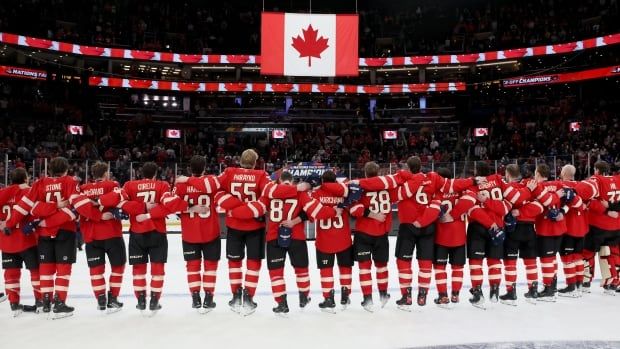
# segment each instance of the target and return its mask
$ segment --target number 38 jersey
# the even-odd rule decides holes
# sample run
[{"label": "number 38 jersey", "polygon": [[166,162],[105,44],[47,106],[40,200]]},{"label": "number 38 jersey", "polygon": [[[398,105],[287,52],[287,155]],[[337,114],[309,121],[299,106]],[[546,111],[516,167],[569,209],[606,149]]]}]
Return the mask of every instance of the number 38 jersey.
[{"label": "number 38 jersey", "polygon": [[205,243],[210,242],[220,237],[220,229],[219,218],[214,200],[215,193],[219,190],[220,186],[219,182],[215,176],[203,176],[199,178],[205,182],[210,182],[204,191],[186,183],[177,183],[174,189],[173,193],[188,203],[189,207],[196,205],[204,206],[208,206],[208,211],[204,213],[182,212],[180,213],[182,232],[182,240],[189,243]]},{"label": "number 38 jersey", "polygon": [[[349,215],[344,209],[341,216],[318,220],[315,221],[316,241],[316,246],[318,250],[324,253],[337,253],[345,250],[352,245]],[[326,206],[335,207],[344,201],[344,197],[348,196],[348,186],[341,183],[324,183],[312,193],[312,197],[319,201],[322,204]]]}]

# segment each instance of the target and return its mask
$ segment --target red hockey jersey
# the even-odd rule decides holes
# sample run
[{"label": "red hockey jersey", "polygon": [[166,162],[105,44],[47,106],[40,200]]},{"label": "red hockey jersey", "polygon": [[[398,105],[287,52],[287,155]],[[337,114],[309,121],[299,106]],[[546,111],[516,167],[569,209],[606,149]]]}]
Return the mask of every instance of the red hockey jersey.
[{"label": "red hockey jersey", "polygon": [[544,236],[560,236],[567,232],[566,220],[565,218],[559,221],[554,221],[548,218],[547,215],[550,209],[560,209],[560,199],[556,192],[563,188],[562,181],[546,181],[539,184],[532,194],[540,204],[541,203],[545,208],[544,212],[536,218],[535,227],[537,235]]},{"label": "red hockey jersey", "polygon": [[480,193],[488,197],[486,201],[475,206],[469,211],[469,219],[482,225],[489,229],[489,223],[492,222],[501,227],[504,227],[504,217],[509,211],[512,205],[507,201],[505,200],[503,195],[506,185],[501,176],[497,174],[486,176],[486,183],[481,183],[473,185],[469,189],[476,197]]},{"label": "red hockey jersey", "polygon": [[36,181],[27,194],[22,197],[17,205],[23,210],[15,210],[13,216],[6,226],[14,227],[16,223],[22,220],[27,211],[35,218],[45,219],[51,216],[57,217],[49,221],[54,223],[44,227],[40,226],[36,229],[39,236],[50,237],[55,237],[59,230],[74,232],[76,231],[76,222],[77,217],[68,206],[60,209],[54,209],[57,203],[65,201],[71,201],[78,197],[80,192],[79,182],[73,177],[69,176],[63,176],[61,177],[44,177]]},{"label": "red hockey jersey", "polygon": [[81,216],[80,223],[80,227],[83,234],[84,241],[88,243],[94,240],[105,240],[122,236],[122,226],[121,222],[115,219],[109,220],[101,220],[101,212],[110,211],[102,206],[97,206],[98,208],[93,214],[93,210],[83,210],[82,206],[92,206],[98,201],[99,197],[119,189],[120,185],[115,181],[105,180],[103,181],[97,181],[85,184],[81,186],[81,194],[84,198],[74,200],[73,205]]},{"label": "red hockey jersey", "polygon": [[[295,185],[283,184],[276,184],[271,194],[267,193],[257,201],[250,202],[246,205],[240,206],[230,211],[229,215],[236,218],[247,219],[252,218],[254,219],[268,213],[268,223],[266,241],[272,241],[277,239],[280,223],[286,220],[291,220],[299,216],[302,210],[307,214],[310,219],[317,220],[325,219],[335,217],[337,213],[333,207],[329,206],[325,206],[318,201],[314,199],[306,192],[298,192]],[[306,240],[304,229],[306,222],[302,222],[293,226],[292,239],[297,240]],[[278,187],[288,187],[289,189],[285,191],[277,191]],[[295,194],[289,195],[294,190]]]},{"label": "red hockey jersey", "polygon": [[[159,204],[160,206],[165,204],[164,200],[171,200],[170,186],[167,182],[149,179],[142,179],[126,182],[123,188],[127,195],[129,201],[144,204],[144,208],[147,204]],[[138,214],[145,213],[146,209],[141,212],[128,209],[125,205],[120,205],[130,216],[130,232],[135,233],[143,233],[155,231],[162,233],[166,233],[166,224],[165,220],[168,213],[164,210],[160,211],[156,214],[151,211],[151,219],[141,222],[137,222],[136,217]],[[113,206],[108,204],[103,206]]]},{"label": "red hockey jersey", "polygon": [[[316,243],[315,243],[318,250],[325,253],[338,253],[352,246],[351,232],[349,215],[347,211],[343,210],[342,215],[315,221]],[[340,183],[324,183],[312,193],[312,197],[324,205],[334,207],[343,202],[348,193],[348,185]]]},{"label": "red hockey jersey", "polygon": [[447,206],[447,210],[444,214],[449,215],[453,218],[453,222],[444,222],[438,221],[436,227],[435,243],[447,247],[456,247],[465,245],[466,241],[466,226],[465,221],[468,211],[475,205],[477,200],[472,192],[467,191],[461,194],[459,193],[440,193],[436,194],[434,200],[439,201],[439,204]]},{"label": "red hockey jersey", "polygon": [[[21,208],[16,205],[21,199],[31,188],[26,184],[22,184],[20,185],[12,185],[0,190],[0,220],[5,222],[11,220],[13,210],[20,210]],[[8,237],[0,232],[0,251],[8,253],[18,253],[37,245],[37,237],[35,233],[27,236],[22,234],[19,223],[15,228],[11,229],[11,233]]]},{"label": "red hockey jersey", "polygon": [[527,187],[527,181],[520,182],[512,182],[506,183],[503,195],[504,199],[510,203],[513,210],[518,210],[519,214],[516,218],[518,222],[534,224],[536,220],[536,218],[544,212],[544,207],[532,197],[531,192]]},{"label": "red hockey jersey", "polygon": [[173,193],[181,198],[188,203],[188,208],[195,205],[208,206],[208,212],[204,213],[196,213],[184,211],[180,215],[183,241],[190,243],[206,243],[220,238],[220,229],[219,216],[216,210],[215,194],[220,188],[220,184],[216,176],[208,175],[210,176],[195,177],[203,181],[206,190],[202,191],[191,185],[186,183],[176,183]]},{"label": "red hockey jersey", "polygon": [[[577,195],[562,208],[566,221],[567,231],[567,235],[575,237],[583,237],[587,234],[589,230],[585,204],[581,198]],[[578,182],[574,181],[561,181],[565,187],[575,188]]]},{"label": "red hockey jersey", "polygon": [[620,229],[619,220],[608,216],[602,202],[615,203],[620,201],[620,176],[610,176],[594,175],[587,180],[577,183],[575,187],[577,193],[584,201],[588,202],[588,221],[590,225],[606,231],[615,231]]}]

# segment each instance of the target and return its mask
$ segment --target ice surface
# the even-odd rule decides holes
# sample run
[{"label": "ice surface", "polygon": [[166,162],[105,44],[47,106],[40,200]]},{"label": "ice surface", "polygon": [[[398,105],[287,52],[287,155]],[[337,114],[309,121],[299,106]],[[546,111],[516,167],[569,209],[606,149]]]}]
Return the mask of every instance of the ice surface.
[{"label": "ice surface", "polygon": [[[320,312],[317,305],[321,300],[319,275],[314,256],[314,242],[309,242],[312,289],[312,301],[306,310],[300,312],[292,268],[286,266],[286,276],[291,312],[288,318],[275,317],[270,309],[274,306],[266,266],[262,268],[256,300],[259,306],[255,315],[243,318],[228,309],[227,303],[230,298],[226,260],[220,261],[215,300],[218,307],[209,314],[199,315],[191,308],[182,256],[180,235],[172,233],[169,237],[169,257],[162,301],[163,309],[153,318],[143,318],[136,309],[132,290],[130,270],[126,270],[121,299],[126,305],[122,312],[109,315],[99,315],[92,292],[84,252],[79,252],[71,282],[68,304],[76,307],[74,317],[52,321],[29,313],[12,319],[7,301],[0,306],[0,348],[78,348],[82,349],[159,348],[183,349],[188,348],[384,348],[425,347],[445,344],[449,348],[483,347],[488,348],[557,348],[569,346],[555,341],[578,341],[574,347],[593,348],[620,348],[619,340],[618,321],[620,297],[604,296],[598,284],[592,286],[592,293],[578,299],[558,299],[557,303],[532,305],[525,302],[522,295],[525,291],[523,266],[519,263],[518,307],[496,304],[489,305],[487,311],[474,308],[467,302],[469,281],[466,275],[460,303],[448,310],[438,308],[432,302],[437,290],[430,290],[428,306],[416,307],[409,313],[398,310],[393,302],[399,297],[397,274],[394,259],[390,264],[390,291],[392,298],[386,308],[371,314],[361,309],[357,270],[354,269],[352,303],[349,308],[334,315]],[[31,289],[22,275],[22,291],[25,303],[32,303]],[[563,285],[563,275],[560,270],[559,285]],[[468,346],[475,343],[496,343],[491,345],[479,344]],[[390,244],[393,250],[395,240],[391,238]],[[588,344],[588,340],[603,341]],[[510,342],[527,341],[519,344]]]}]

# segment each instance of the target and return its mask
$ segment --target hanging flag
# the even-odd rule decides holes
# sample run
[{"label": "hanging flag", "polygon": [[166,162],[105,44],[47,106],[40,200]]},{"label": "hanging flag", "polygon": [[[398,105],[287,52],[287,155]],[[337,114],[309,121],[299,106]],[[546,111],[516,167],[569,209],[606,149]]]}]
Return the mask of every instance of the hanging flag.
[{"label": "hanging flag", "polygon": [[328,77],[335,76],[357,76],[359,63],[358,52],[358,15],[354,14],[339,15],[333,14],[310,14],[263,12],[261,26],[261,75],[314,76]]}]

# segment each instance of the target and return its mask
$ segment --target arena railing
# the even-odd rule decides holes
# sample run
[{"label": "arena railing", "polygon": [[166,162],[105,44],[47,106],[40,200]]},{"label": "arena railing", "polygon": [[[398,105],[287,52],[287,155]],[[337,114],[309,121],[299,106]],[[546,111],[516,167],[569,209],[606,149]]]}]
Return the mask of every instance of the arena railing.
[{"label": "arena railing", "polygon": [[[449,169],[455,178],[473,176],[476,172],[477,161],[486,161],[494,172],[502,174],[507,164],[518,164],[523,175],[527,177],[532,176],[537,165],[543,163],[547,164],[550,168],[552,178],[558,178],[562,167],[567,164],[573,164],[577,169],[577,179],[588,178],[593,172],[592,166],[597,160],[599,155],[589,152],[585,159],[579,158],[575,155],[565,155],[522,158],[506,158],[495,160],[437,161],[423,161],[423,172],[434,171],[441,167]],[[364,178],[363,163],[307,163],[290,162],[286,164],[267,164],[262,168],[271,173],[284,169],[301,169],[305,168],[318,169],[329,169],[335,171],[341,178]],[[10,159],[8,154],[0,155],[0,186],[10,185],[10,172],[17,167],[25,167],[32,179],[44,176],[47,171],[49,158],[40,158],[17,162],[16,160]],[[142,162],[115,160],[117,161],[107,161],[110,167],[111,178],[118,181],[121,185],[130,180],[142,178],[141,171]],[[160,168],[158,178],[167,181],[172,185],[176,176],[183,175],[190,175],[188,162],[169,160],[159,164]],[[88,168],[98,160],[69,159],[70,168],[69,174],[77,177],[83,183],[87,182],[92,179]],[[405,167],[405,163],[389,163],[379,162],[381,175],[392,174]],[[209,163],[206,173],[219,174],[227,167],[223,164]]]}]

